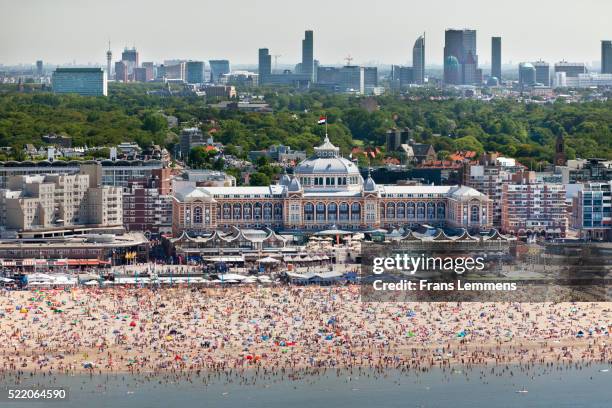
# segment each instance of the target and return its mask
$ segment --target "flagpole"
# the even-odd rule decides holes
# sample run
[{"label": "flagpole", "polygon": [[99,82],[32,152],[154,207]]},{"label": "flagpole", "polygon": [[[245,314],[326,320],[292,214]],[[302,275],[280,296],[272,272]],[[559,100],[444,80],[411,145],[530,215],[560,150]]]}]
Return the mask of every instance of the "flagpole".
[{"label": "flagpole", "polygon": [[327,116],[325,113],[325,136],[328,137],[328,125]]}]

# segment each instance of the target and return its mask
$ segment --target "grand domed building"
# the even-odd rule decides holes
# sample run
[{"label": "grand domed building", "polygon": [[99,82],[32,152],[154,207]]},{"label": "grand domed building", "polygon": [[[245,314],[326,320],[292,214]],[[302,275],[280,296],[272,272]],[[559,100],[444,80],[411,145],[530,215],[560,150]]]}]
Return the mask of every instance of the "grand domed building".
[{"label": "grand domed building", "polygon": [[471,231],[491,228],[492,204],[491,199],[474,189],[463,186],[419,186],[377,185],[369,175],[364,181],[356,164],[340,155],[340,150],[326,137],[322,145],[315,147],[315,154],[301,162],[294,170],[293,176],[284,173],[278,184],[261,187],[197,187],[191,182],[176,182],[174,186],[173,217],[173,231],[176,237],[185,231],[199,233],[234,227],[243,228],[269,228],[276,231],[317,231],[334,227],[346,230],[367,230],[383,228],[413,227],[424,224],[435,226],[461,227]]}]

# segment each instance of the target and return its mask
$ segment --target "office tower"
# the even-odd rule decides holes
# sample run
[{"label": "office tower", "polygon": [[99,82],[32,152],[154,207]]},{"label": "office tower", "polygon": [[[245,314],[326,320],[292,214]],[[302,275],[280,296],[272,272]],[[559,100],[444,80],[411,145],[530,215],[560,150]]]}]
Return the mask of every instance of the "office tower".
[{"label": "office tower", "polygon": [[413,79],[416,84],[424,84],[425,62],[425,35],[421,35],[416,41],[413,47],[413,74],[414,78]]},{"label": "office tower", "polygon": [[43,61],[41,60],[37,60],[36,63],[37,72],[37,76],[39,76],[39,77],[43,75]]},{"label": "office tower", "polygon": [[109,40],[108,49],[106,53],[107,63],[107,78],[110,79],[112,74],[112,52],[110,48],[110,42]]},{"label": "office tower", "polygon": [[555,73],[561,72],[565,72],[567,78],[577,77],[581,74],[587,73],[586,67],[584,63],[573,63],[562,61],[555,64]]},{"label": "office tower", "polygon": [[204,83],[204,61],[188,61],[186,64],[186,82],[192,84],[199,84]]},{"label": "office tower", "polygon": [[301,73],[309,75],[310,80],[312,81],[314,77],[314,69],[313,46],[313,31],[307,30],[305,33],[305,37],[302,41],[302,54]]},{"label": "office tower", "polygon": [[550,67],[548,63],[544,61],[540,60],[533,64],[535,68],[536,74],[536,83],[542,84],[546,86],[550,86]]},{"label": "office tower", "polygon": [[501,37],[492,37],[492,49],[491,76],[497,78],[500,82],[501,80]]},{"label": "office tower", "polygon": [[127,82],[128,80],[128,70],[126,65],[125,62],[121,61],[117,61],[115,64],[115,80],[118,82]]},{"label": "office tower", "polygon": [[448,84],[473,84],[478,83],[481,78],[481,74],[478,68],[478,58],[476,48],[476,31],[467,29],[460,30],[448,29],[445,33],[444,62],[444,81]]},{"label": "office tower", "polygon": [[209,60],[210,70],[211,74],[210,75],[210,82],[215,83],[219,83],[220,79],[226,74],[229,74],[231,70],[230,68],[230,64],[228,60]]},{"label": "office tower", "polygon": [[356,66],[345,66],[340,69],[340,81],[339,85],[342,92],[352,92],[360,94],[365,94],[365,71],[364,67]]},{"label": "office tower", "polygon": [[519,84],[522,88],[532,86],[536,83],[536,70],[533,64],[526,62],[519,64]]},{"label": "office tower", "polygon": [[271,74],[271,56],[269,53],[269,49],[265,48],[260,48],[259,51],[258,67],[259,81],[260,84],[265,84],[267,79]]},{"label": "office tower", "polygon": [[411,84],[416,83],[415,78],[415,71],[414,67],[401,66],[397,65],[393,65],[391,69],[391,79],[395,87],[404,88]]},{"label": "office tower", "polygon": [[364,92],[367,94],[373,94],[374,90],[378,85],[378,74],[377,67],[364,67]]},{"label": "office tower", "polygon": [[134,46],[132,49],[125,48],[122,54],[121,60],[126,64],[128,76],[133,73],[133,69],[139,67],[139,54]]},{"label": "office tower", "polygon": [[54,93],[74,93],[86,96],[107,96],[107,81],[106,72],[100,68],[57,68],[52,75],[52,85]]},{"label": "office tower", "polygon": [[135,83],[136,82],[147,82],[147,73],[146,68],[140,67],[138,68],[134,68],[133,73]]},{"label": "office tower", "polygon": [[142,68],[144,68],[146,72],[146,81],[152,81],[155,77],[155,66],[153,62],[143,62],[142,64]]},{"label": "office tower", "polygon": [[601,42],[601,74],[612,74],[612,41],[607,40]]}]

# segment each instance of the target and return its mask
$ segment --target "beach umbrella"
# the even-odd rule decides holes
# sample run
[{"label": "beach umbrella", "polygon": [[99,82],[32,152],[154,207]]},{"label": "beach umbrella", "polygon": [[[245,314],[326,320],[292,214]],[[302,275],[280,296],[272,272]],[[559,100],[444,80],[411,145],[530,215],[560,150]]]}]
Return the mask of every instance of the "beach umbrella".
[{"label": "beach umbrella", "polygon": [[132,322],[128,325],[131,327],[136,327],[136,322],[134,321],[130,321]]}]

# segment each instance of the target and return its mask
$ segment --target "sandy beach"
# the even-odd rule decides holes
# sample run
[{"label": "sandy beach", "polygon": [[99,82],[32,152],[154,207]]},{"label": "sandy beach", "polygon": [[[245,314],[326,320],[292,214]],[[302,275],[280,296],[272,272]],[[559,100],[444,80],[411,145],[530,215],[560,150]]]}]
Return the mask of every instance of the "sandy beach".
[{"label": "sandy beach", "polygon": [[0,292],[0,369],[5,372],[94,373],[121,372],[144,373],[259,370],[353,368],[395,368],[419,370],[434,367],[523,364],[610,362],[612,358],[609,333],[612,328],[612,303],[368,303],[360,301],[359,287],[241,287],[199,289],[183,287],[158,289],[134,288],[10,291]]}]

